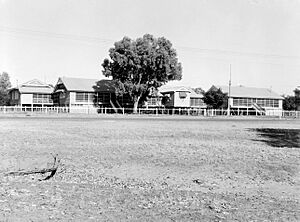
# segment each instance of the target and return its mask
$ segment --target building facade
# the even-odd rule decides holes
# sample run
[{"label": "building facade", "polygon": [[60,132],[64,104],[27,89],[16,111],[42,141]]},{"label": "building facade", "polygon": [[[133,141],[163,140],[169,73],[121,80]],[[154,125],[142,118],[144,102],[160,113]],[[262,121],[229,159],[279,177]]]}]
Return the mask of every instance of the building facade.
[{"label": "building facade", "polygon": [[116,96],[116,89],[114,85],[113,81],[109,80],[85,79],[85,78],[60,77],[54,89],[53,96],[53,101],[55,106],[62,106],[69,107],[71,111],[76,111],[76,107],[87,108],[92,110],[95,108],[102,108],[106,107],[113,108],[116,110],[121,107],[125,107],[131,104],[128,97],[122,96]]},{"label": "building facade", "polygon": [[220,88],[222,92],[227,94],[229,98],[228,101],[230,108],[234,110],[254,110],[260,113],[269,114],[274,113],[278,111],[278,115],[282,111],[283,97],[271,90],[266,88],[260,88],[240,86],[231,86],[229,91],[229,86],[212,86],[216,89]]},{"label": "building facade", "polygon": [[90,107],[94,106],[95,93],[95,89],[92,87],[96,86],[96,84],[98,80],[94,79],[73,78],[67,77],[60,77],[57,82],[54,88],[52,99],[53,98],[54,107],[55,106],[59,106],[64,107],[62,106],[71,107]]},{"label": "building facade", "polygon": [[9,91],[10,105],[15,106],[31,106],[36,107],[53,106],[53,101],[51,97],[51,94],[53,90],[53,86],[50,85],[42,82],[36,79],[29,81],[18,86],[10,89]]},{"label": "building facade", "polygon": [[177,87],[172,87],[164,86],[166,87],[162,87],[159,89],[159,93],[163,95],[162,96],[167,98],[165,103],[164,104],[166,108],[205,108],[207,107],[205,103],[203,101],[203,97],[201,94],[197,94],[194,90],[188,87],[181,86]]}]

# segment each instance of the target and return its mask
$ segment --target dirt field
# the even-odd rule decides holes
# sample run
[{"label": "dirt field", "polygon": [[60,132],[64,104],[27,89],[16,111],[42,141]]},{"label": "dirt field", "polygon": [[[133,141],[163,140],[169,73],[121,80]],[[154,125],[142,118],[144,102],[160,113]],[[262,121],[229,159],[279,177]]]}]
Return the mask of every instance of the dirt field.
[{"label": "dirt field", "polygon": [[[191,117],[112,117],[102,116],[85,118],[77,117],[16,117],[0,116],[0,221],[300,221],[300,164],[300,148],[273,147],[264,142],[252,128],[273,128],[300,129],[300,120],[258,119],[222,119]],[[11,176],[4,176],[4,173],[21,169],[27,170],[51,166],[52,158],[51,153],[57,153],[63,162],[55,176],[46,182],[37,180],[47,175]],[[293,139],[300,142],[300,137]]]}]

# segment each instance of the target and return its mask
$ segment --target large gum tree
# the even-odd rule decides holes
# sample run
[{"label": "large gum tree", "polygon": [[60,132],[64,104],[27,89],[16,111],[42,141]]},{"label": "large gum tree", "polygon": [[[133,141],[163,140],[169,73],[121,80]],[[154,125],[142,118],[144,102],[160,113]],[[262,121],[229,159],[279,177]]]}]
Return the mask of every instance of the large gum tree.
[{"label": "large gum tree", "polygon": [[145,34],[143,37],[133,40],[125,36],[121,41],[115,42],[114,47],[109,50],[109,55],[110,59],[105,59],[102,66],[104,68],[103,73],[105,77],[111,77],[116,83],[116,94],[121,95],[126,94],[130,96],[134,104],[133,111],[135,114],[137,111],[138,105],[149,93],[152,88],[156,89],[171,80],[181,80],[182,76],[182,67],[180,62],[178,62],[177,54],[170,41],[163,37],[156,38],[149,34]]}]

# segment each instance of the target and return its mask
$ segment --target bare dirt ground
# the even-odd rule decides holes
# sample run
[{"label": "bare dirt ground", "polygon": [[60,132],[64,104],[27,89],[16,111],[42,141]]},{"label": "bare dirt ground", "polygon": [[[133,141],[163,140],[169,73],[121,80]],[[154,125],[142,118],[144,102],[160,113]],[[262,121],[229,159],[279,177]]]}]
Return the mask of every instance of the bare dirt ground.
[{"label": "bare dirt ground", "polygon": [[[192,117],[138,117],[102,116],[85,117],[13,116],[0,116],[0,221],[300,221],[300,179],[299,166],[300,148],[273,147],[262,141],[256,132],[248,129],[261,128],[275,128],[300,129],[300,120],[260,119],[245,119],[226,118],[220,119]],[[37,180],[47,175],[11,176],[4,176],[4,173],[21,169],[27,170],[45,167],[53,162],[50,153],[57,153],[63,162],[55,176],[46,182]]]}]

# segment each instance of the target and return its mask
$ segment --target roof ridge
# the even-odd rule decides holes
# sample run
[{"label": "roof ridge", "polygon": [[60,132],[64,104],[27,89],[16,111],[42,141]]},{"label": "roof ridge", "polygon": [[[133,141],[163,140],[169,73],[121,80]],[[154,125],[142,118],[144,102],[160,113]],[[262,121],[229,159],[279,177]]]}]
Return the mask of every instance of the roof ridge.
[{"label": "roof ridge", "polygon": [[63,76],[59,78],[66,79],[80,79],[93,80],[101,80],[103,79],[98,79],[94,78],[96,79],[92,78],[88,78],[76,77],[69,77]]},{"label": "roof ridge", "polygon": [[20,84],[21,85],[17,87],[51,87],[51,85],[42,81],[38,79],[33,79],[31,80],[30,80],[24,83]]}]

